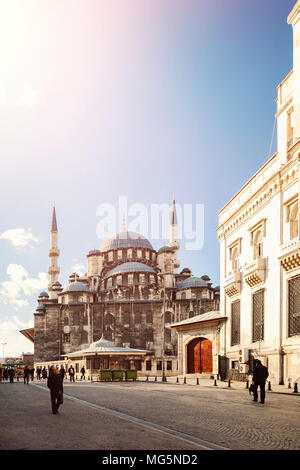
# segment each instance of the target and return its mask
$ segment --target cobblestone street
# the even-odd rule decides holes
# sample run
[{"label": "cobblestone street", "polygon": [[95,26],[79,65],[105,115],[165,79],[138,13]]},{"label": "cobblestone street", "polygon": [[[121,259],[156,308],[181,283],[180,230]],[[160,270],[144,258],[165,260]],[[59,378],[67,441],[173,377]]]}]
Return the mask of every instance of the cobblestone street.
[{"label": "cobblestone street", "polygon": [[170,383],[139,382],[123,383],[92,383],[88,381],[64,384],[64,402],[58,415],[51,415],[50,395],[45,382],[25,385],[21,382],[12,384],[0,383],[0,399],[2,432],[0,442],[0,449],[52,449],[139,450],[179,450],[232,449],[236,450],[255,449],[277,450],[282,449],[300,449],[300,396],[267,392],[265,405],[254,403],[247,390],[230,388],[193,386]]}]

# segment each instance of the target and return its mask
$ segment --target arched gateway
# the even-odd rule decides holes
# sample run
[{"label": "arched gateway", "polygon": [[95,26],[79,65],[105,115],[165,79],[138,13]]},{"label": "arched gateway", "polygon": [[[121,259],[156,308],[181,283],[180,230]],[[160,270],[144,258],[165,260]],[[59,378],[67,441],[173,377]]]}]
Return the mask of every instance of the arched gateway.
[{"label": "arched gateway", "polygon": [[187,345],[187,373],[212,373],[213,366],[212,349],[212,342],[205,338],[196,338]]}]

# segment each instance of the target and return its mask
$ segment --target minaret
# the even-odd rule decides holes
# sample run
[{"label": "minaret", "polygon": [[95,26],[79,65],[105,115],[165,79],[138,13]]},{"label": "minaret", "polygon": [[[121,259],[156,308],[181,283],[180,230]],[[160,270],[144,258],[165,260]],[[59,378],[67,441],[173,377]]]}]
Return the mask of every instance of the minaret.
[{"label": "minaret", "polygon": [[170,226],[170,241],[169,246],[179,249],[178,238],[178,230],[177,217],[176,208],[175,197],[173,194],[173,202],[171,215]]},{"label": "minaret", "polygon": [[50,281],[48,287],[50,294],[50,298],[56,298],[56,296],[52,289],[53,283],[57,282],[60,269],[58,266],[58,257],[60,253],[57,244],[57,225],[55,207],[53,207],[52,224],[51,228],[50,241],[50,249],[48,253],[50,260],[50,265],[48,271],[49,276],[50,274]]}]

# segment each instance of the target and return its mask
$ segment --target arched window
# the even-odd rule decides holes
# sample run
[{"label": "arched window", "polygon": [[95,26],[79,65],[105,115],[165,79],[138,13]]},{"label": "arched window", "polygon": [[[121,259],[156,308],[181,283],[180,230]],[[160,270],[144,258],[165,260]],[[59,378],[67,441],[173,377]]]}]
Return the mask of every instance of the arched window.
[{"label": "arched window", "polygon": [[125,343],[130,343],[130,334],[128,330],[124,330],[122,336],[122,342]]},{"label": "arched window", "polygon": [[77,312],[73,314],[73,325],[78,326],[79,324],[79,315]]},{"label": "arched window", "polygon": [[298,203],[296,203],[292,209],[290,216],[290,238],[291,240],[296,237],[298,236],[299,228],[298,209]]},{"label": "arched window", "polygon": [[239,252],[238,247],[235,247],[232,252],[232,270],[235,274],[239,269]]},{"label": "arched window", "polygon": [[68,326],[69,324],[69,318],[70,317],[66,316],[64,318],[64,326]]},{"label": "arched window", "polygon": [[87,344],[88,342],[88,335],[87,331],[83,330],[85,331],[82,331],[81,338],[81,343],[83,344]]},{"label": "arched window", "polygon": [[261,231],[259,229],[255,235],[254,242],[254,259],[257,259],[262,258],[263,254],[263,235]]},{"label": "arched window", "polygon": [[195,312],[191,311],[189,313],[189,318],[193,318],[194,317],[194,313]]},{"label": "arched window", "polygon": [[109,325],[113,324],[114,320],[114,319],[113,315],[112,315],[108,313],[108,314],[105,315],[104,319],[104,323],[105,325]]},{"label": "arched window", "polygon": [[141,314],[140,312],[136,312],[135,315],[135,322],[136,324],[140,324],[141,322]]},{"label": "arched window", "polygon": [[181,299],[184,300],[186,299],[186,294],[184,291],[181,295]]},{"label": "arched window", "polygon": [[111,341],[112,341],[112,334],[113,332],[111,327],[107,326],[105,330],[104,337],[106,340]]}]

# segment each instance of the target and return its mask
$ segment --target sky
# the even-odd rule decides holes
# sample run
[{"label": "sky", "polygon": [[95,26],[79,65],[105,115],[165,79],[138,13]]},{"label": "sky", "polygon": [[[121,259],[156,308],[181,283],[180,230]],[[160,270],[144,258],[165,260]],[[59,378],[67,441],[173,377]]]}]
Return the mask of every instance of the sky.
[{"label": "sky", "polygon": [[[56,207],[58,230],[60,281],[65,286],[72,271],[86,273],[86,253],[102,243],[97,229],[103,204],[113,205],[120,219],[119,197],[127,197],[128,207],[141,203],[149,216],[152,204],[171,204],[173,192],[178,206],[189,205],[195,213],[197,204],[204,208],[201,230],[205,236],[200,248],[189,250],[184,239],[180,241],[181,269],[188,266],[196,276],[209,275],[214,285],[219,285],[219,246],[216,234],[219,211],[276,150],[276,134],[270,149],[274,123],[276,88],[292,68],[292,30],[286,19],[296,0],[26,0],[0,0],[0,343],[5,343],[5,356],[34,350],[33,345],[18,332],[32,325],[38,294],[48,286],[48,255],[52,207]],[[158,250],[167,240],[163,236],[150,242]],[[128,215],[127,228],[134,218]]]}]

